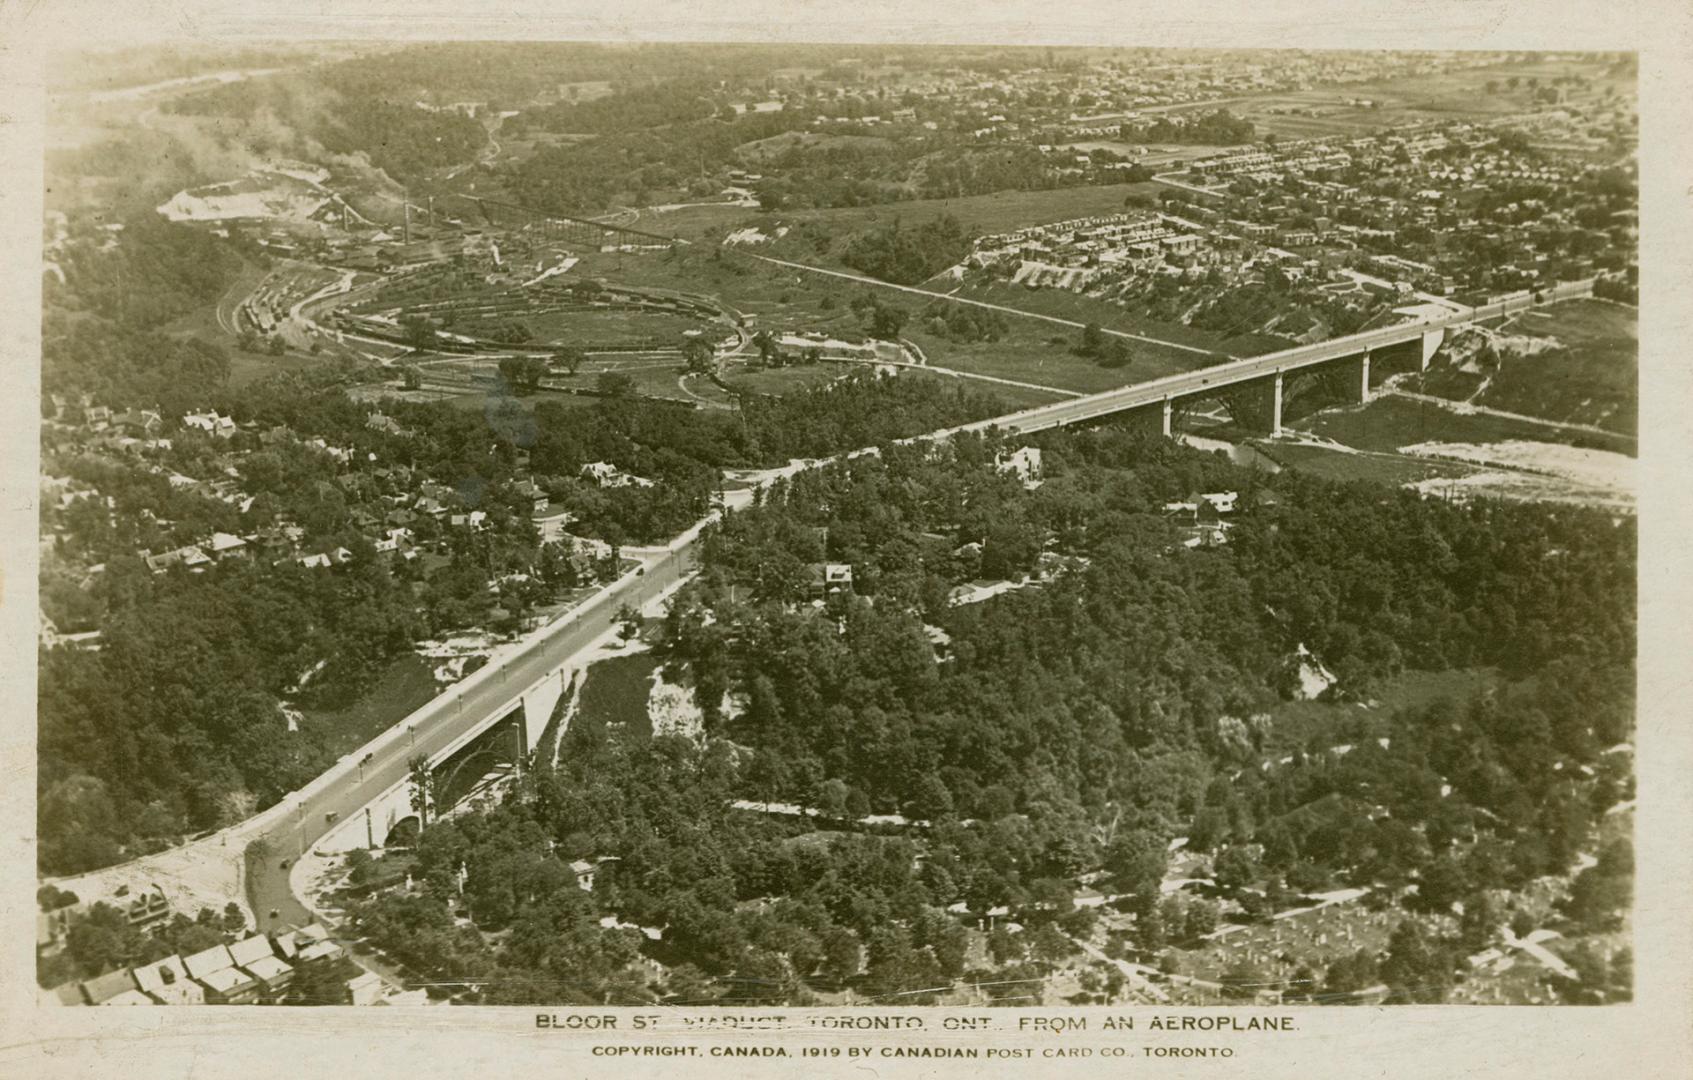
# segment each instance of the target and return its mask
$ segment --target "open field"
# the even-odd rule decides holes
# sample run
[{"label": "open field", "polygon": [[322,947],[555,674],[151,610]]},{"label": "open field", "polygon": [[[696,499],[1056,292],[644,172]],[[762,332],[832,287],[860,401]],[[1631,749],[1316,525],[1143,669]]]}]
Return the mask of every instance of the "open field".
[{"label": "open field", "polygon": [[921,348],[931,365],[1085,393],[1101,391],[1191,369],[1198,358],[1187,354],[1165,352],[1149,346],[1142,352],[1137,342],[1131,349],[1136,358],[1123,368],[1109,369],[1072,352],[1075,336],[1059,326],[1014,318],[1006,336],[996,342],[956,343],[923,330],[909,329],[902,334]]},{"label": "open field", "polygon": [[1475,471],[1465,466],[1415,459],[1394,453],[1347,450],[1307,444],[1278,441],[1253,443],[1281,464],[1330,479],[1343,481],[1362,480],[1398,485],[1459,478]]},{"label": "open field", "polygon": [[622,724],[630,734],[644,739],[651,734],[651,721],[648,711],[652,675],[659,665],[658,659],[648,651],[601,660],[590,666],[583,684],[574,723],[595,725]]},{"label": "open field", "polygon": [[1490,443],[1516,440],[1577,445],[1627,454],[1636,452],[1633,440],[1585,434],[1575,439],[1555,428],[1484,414],[1458,414],[1429,403],[1385,395],[1365,406],[1331,409],[1300,420],[1300,428],[1316,435],[1360,450],[1395,451],[1406,446],[1430,442]]},{"label": "open field", "polygon": [[336,755],[348,753],[390,727],[435,697],[439,691],[431,664],[419,655],[407,654],[392,661],[377,678],[366,693],[352,703],[333,710],[302,710],[301,734]]},{"label": "open field", "polygon": [[1502,327],[1503,332],[1557,340],[1563,346],[1533,356],[1508,356],[1479,398],[1479,405],[1566,422],[1587,424],[1631,434],[1638,430],[1638,312],[1633,308],[1598,300],[1575,300],[1519,317]]},{"label": "open field", "polygon": [[732,363],[726,367],[722,381],[738,393],[749,393],[780,396],[798,390],[826,384],[849,373],[853,369],[849,365],[826,363],[790,366],[783,368],[765,368],[749,363]]},{"label": "open field", "polygon": [[1349,741],[1348,726],[1361,718],[1388,715],[1403,709],[1418,709],[1444,697],[1460,704],[1479,691],[1498,685],[1500,675],[1493,669],[1462,668],[1443,671],[1408,671],[1383,681],[1368,695],[1367,708],[1358,702],[1288,701],[1271,710],[1272,726],[1263,749],[1267,759],[1313,748],[1325,748]]},{"label": "open field", "polygon": [[[1034,314],[1048,315],[1081,323],[1094,322],[1105,328],[1168,341],[1193,348],[1206,349],[1235,357],[1252,356],[1286,347],[1288,342],[1260,335],[1246,334],[1227,336],[1204,330],[1140,317],[1124,306],[1061,289],[1039,288],[996,282],[989,285],[944,290],[962,297],[1003,305]],[[1144,342],[1130,342],[1135,353],[1159,348]],[[1170,350],[1178,355],[1193,358],[1194,354],[1181,350]]]},{"label": "open field", "polygon": [[[1575,60],[1509,64],[1429,76],[1413,76],[1247,98],[1228,105],[1231,111],[1257,124],[1260,130],[1288,138],[1350,137],[1407,124],[1472,117],[1478,119],[1524,112],[1533,107],[1529,78],[1548,84],[1553,77],[1575,74],[1590,77],[1598,94],[1613,85],[1619,93],[1634,91],[1629,80],[1608,74],[1604,62]],[[1364,107],[1345,104],[1350,99],[1364,99],[1373,104]],[[1518,88],[1510,89],[1506,81],[1515,76],[1520,80]],[[1287,114],[1289,108],[1318,115]],[[1491,95],[1485,85],[1491,81],[1498,85]]]},{"label": "open field", "polygon": [[[646,313],[600,310],[574,310],[531,315],[515,315],[512,320],[525,324],[534,335],[534,341],[585,347],[655,343],[679,346],[685,331],[700,328],[700,321],[666,313]],[[475,332],[453,327],[462,332]]]},{"label": "open field", "polygon": [[1160,186],[1150,181],[1142,183],[1075,187],[1040,191],[1012,191],[948,199],[914,200],[863,207],[788,211],[764,216],[772,227],[782,222],[815,221],[837,235],[894,221],[895,217],[913,225],[949,213],[967,229],[983,233],[996,233],[1059,220],[1121,212],[1126,198],[1132,194],[1156,194]]}]

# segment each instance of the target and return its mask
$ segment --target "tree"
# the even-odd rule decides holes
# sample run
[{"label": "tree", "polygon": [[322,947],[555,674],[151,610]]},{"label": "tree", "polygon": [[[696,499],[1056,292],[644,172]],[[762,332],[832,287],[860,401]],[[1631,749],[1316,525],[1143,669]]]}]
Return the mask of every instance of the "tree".
[{"label": "tree", "polygon": [[618,610],[616,617],[619,627],[619,636],[626,643],[634,638],[641,632],[641,617],[639,611],[628,603],[624,603]]},{"label": "tree", "polygon": [[597,389],[603,395],[616,398],[624,398],[636,396],[636,383],[632,376],[622,372],[608,371],[599,375],[597,382]]},{"label": "tree", "polygon": [[1119,892],[1134,894],[1136,908],[1140,911],[1150,910],[1159,900],[1159,889],[1168,861],[1168,846],[1154,833],[1141,830],[1124,830],[1113,841],[1106,853],[1104,867],[1112,877]]},{"label": "tree", "polygon": [[1438,1004],[1444,1001],[1453,979],[1452,960],[1445,948],[1431,941],[1416,919],[1405,918],[1396,926],[1390,938],[1387,952],[1381,964],[1381,978],[1390,987],[1390,1000],[1401,1003]]},{"label": "tree", "polygon": [[1106,339],[1101,326],[1096,322],[1088,322],[1084,327],[1075,350],[1077,354],[1086,357],[1095,357],[1100,355]]},{"label": "tree", "polygon": [[1213,860],[1213,876],[1218,886],[1231,891],[1237,891],[1256,882],[1262,873],[1258,857],[1252,846],[1238,844],[1229,846]]},{"label": "tree", "polygon": [[909,313],[905,309],[878,302],[871,312],[870,332],[873,337],[886,340],[896,339],[909,317]]},{"label": "tree", "polygon": [[568,345],[557,349],[552,354],[551,361],[553,365],[563,369],[568,376],[575,376],[586,359],[586,354],[580,349]]},{"label": "tree", "polygon": [[401,366],[401,378],[403,387],[408,390],[417,390],[423,386],[422,372],[420,368],[412,364],[407,364]]},{"label": "tree", "polygon": [[688,373],[707,374],[711,372],[715,353],[710,343],[702,336],[693,336],[685,339],[682,346],[682,352]]},{"label": "tree", "polygon": [[436,343],[437,337],[435,328],[428,318],[420,315],[408,314],[400,317],[399,323],[406,342],[415,350],[422,351],[432,348]]},{"label": "tree", "polygon": [[1109,369],[1118,369],[1128,366],[1133,360],[1132,352],[1124,340],[1115,336],[1107,339],[1096,357],[1097,364],[1101,367]]},{"label": "tree", "polygon": [[779,366],[781,357],[779,344],[773,335],[767,330],[760,330],[753,338],[753,343],[759,353],[761,362],[767,366]]},{"label": "tree", "polygon": [[412,806],[417,812],[420,820],[426,827],[429,823],[435,808],[436,785],[434,771],[427,754],[420,753],[407,761],[410,772],[410,790]]},{"label": "tree", "polygon": [[515,355],[501,358],[498,363],[498,370],[508,383],[522,391],[531,392],[539,387],[541,380],[547,369],[546,363],[538,357],[523,355]]}]

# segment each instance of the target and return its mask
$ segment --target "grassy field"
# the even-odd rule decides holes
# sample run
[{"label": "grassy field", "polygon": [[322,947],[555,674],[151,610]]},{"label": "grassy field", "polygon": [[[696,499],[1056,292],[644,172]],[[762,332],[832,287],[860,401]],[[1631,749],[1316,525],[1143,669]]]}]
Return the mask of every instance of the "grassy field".
[{"label": "grassy field", "polygon": [[414,654],[407,654],[391,662],[365,694],[355,702],[336,710],[302,710],[301,731],[323,745],[333,754],[344,755],[393,725],[434,698],[439,691],[430,662]]},{"label": "grassy field", "polygon": [[1572,439],[1559,429],[1488,415],[1461,415],[1432,404],[1384,395],[1361,408],[1332,409],[1306,418],[1299,426],[1315,434],[1358,449],[1390,452],[1404,446],[1432,441],[1481,443],[1519,440],[1553,443],[1566,443],[1631,454],[1637,451],[1632,440],[1595,435]]},{"label": "grassy field", "polygon": [[656,312],[650,313],[597,310],[579,310],[520,316],[516,319],[528,326],[537,341],[562,344],[607,345],[641,344],[652,342],[679,345],[686,330],[701,328],[701,322],[682,316]]},{"label": "grassy field", "polygon": [[[1354,136],[1404,124],[1471,117],[1479,120],[1528,111],[1535,107],[1527,80],[1534,77],[1545,83],[1562,75],[1581,74],[1593,79],[1597,94],[1612,86],[1620,94],[1634,92],[1631,80],[1605,75],[1607,65],[1599,61],[1560,61],[1500,65],[1450,73],[1348,84],[1344,86],[1265,95],[1230,104],[1231,111],[1255,123],[1262,130],[1289,138],[1316,138],[1335,135]],[[1317,116],[1291,115],[1277,111],[1291,108],[1316,112]],[[1346,106],[1347,99],[1364,99],[1376,104],[1372,107]],[[1506,81],[1515,75],[1521,82],[1515,90],[1509,88]],[[1491,95],[1485,87],[1490,80],[1498,85]]]},{"label": "grassy field", "polygon": [[1399,486],[1433,478],[1461,476],[1473,471],[1465,466],[1422,460],[1389,453],[1351,452],[1315,446],[1279,443],[1255,443],[1281,464],[1330,479],[1343,481],[1364,480]]},{"label": "grassy field", "polygon": [[1313,747],[1325,748],[1348,741],[1347,725],[1361,716],[1388,715],[1400,710],[1421,708],[1441,698],[1462,702],[1477,692],[1499,684],[1497,670],[1484,668],[1463,668],[1437,672],[1408,671],[1385,681],[1370,695],[1369,710],[1363,709],[1357,702],[1287,701],[1271,710],[1272,727],[1264,748],[1265,757],[1274,757]]},{"label": "grassy field", "polygon": [[825,384],[847,374],[850,368],[843,364],[824,363],[776,368],[765,368],[750,364],[735,363],[729,366],[723,376],[723,382],[737,392],[780,396],[807,388]]},{"label": "grassy field", "polygon": [[[1150,348],[1143,354],[1136,350],[1136,359],[1125,367],[1110,370],[1072,352],[1073,334],[1066,335],[1063,327],[1016,319],[1008,334],[998,342],[956,343],[921,330],[909,330],[903,335],[920,347],[931,365],[1080,392],[1096,392],[1192,368],[1195,364],[1185,363]],[[1051,344],[1053,338],[1063,338],[1062,344]]]},{"label": "grassy field", "polygon": [[[1237,357],[1250,356],[1286,347],[1287,343],[1273,338],[1246,334],[1227,336],[1182,325],[1149,319],[1136,314],[1124,306],[1061,289],[1035,289],[1007,283],[996,283],[991,285],[965,287],[956,291],[959,296],[1007,306],[1030,313],[1048,315],[1081,323],[1096,322],[1104,328],[1142,335]],[[1136,350],[1155,349],[1159,346],[1130,342]],[[1179,349],[1170,351],[1177,355],[1197,358],[1196,354]]]},{"label": "grassy field", "polygon": [[644,652],[598,661],[590,666],[582,689],[574,724],[586,723],[599,726],[614,724],[624,725],[629,733],[647,737],[651,735],[651,720],[648,709],[652,675],[660,661],[651,653]]},{"label": "grassy field", "polygon": [[1535,355],[1508,357],[1479,399],[1479,405],[1560,421],[1598,426],[1632,435],[1638,428],[1638,312],[1631,307],[1597,300],[1578,300],[1554,305],[1544,311],[1522,315],[1503,328],[1506,333],[1554,339],[1564,347]]},{"label": "grassy field", "polygon": [[988,233],[1009,231],[1031,225],[1124,211],[1125,199],[1132,194],[1156,194],[1160,186],[1150,181],[1143,183],[1078,187],[1039,191],[1013,191],[947,199],[915,200],[863,207],[792,211],[766,215],[772,226],[780,222],[812,221],[825,225],[835,236],[891,222],[896,218],[907,224],[917,224],[948,213],[959,220],[966,230]]}]

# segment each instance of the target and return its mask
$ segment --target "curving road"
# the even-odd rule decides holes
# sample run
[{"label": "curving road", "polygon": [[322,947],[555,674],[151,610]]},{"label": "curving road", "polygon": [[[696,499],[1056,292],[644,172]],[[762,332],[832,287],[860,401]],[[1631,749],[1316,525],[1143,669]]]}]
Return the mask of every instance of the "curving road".
[{"label": "curving road", "polygon": [[[407,762],[417,753],[438,753],[473,728],[507,711],[523,691],[614,630],[615,612],[625,603],[644,607],[692,573],[692,551],[703,529],[717,518],[715,511],[661,550],[649,554],[640,570],[624,576],[502,659],[496,659],[344,759],[303,788],[259,815],[181,848],[94,873],[104,881],[121,874],[145,878],[149,868],[195,863],[226,867],[251,841],[262,841],[267,853],[245,882],[245,893],[260,924],[268,924],[273,909],[283,923],[312,918],[291,892],[283,859],[293,860],[337,824],[345,821],[408,776]],[[1043,406],[902,441],[941,440],[959,432],[997,428],[1013,432],[1033,432],[1229,386],[1411,340],[1426,331],[1493,318],[1545,303],[1591,293],[1592,281],[1560,284],[1540,299],[1526,295],[1425,320],[1353,335]],[[876,452],[871,448],[758,473],[757,484],[833,461]],[[752,490],[740,490],[727,496],[736,505],[751,501]]]},{"label": "curving road", "polygon": [[615,630],[616,612],[625,604],[643,607],[691,574],[692,552],[701,530],[698,525],[688,534],[549,627],[540,637],[527,641],[515,655],[497,658],[356,751],[302,790],[266,812],[243,839],[262,842],[266,855],[255,859],[246,882],[247,898],[260,924],[303,924],[314,918],[292,893],[283,860],[292,862],[328,831],[352,817],[386,791],[408,778],[410,761],[416,754],[438,754],[467,732],[494,716],[505,714],[525,690]]}]

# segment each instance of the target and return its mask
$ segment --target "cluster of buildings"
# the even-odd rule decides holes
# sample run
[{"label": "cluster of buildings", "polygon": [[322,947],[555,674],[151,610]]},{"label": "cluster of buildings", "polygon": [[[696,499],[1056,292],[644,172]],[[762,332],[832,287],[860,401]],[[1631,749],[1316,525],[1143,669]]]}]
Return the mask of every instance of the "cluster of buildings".
[{"label": "cluster of buildings", "polygon": [[1149,271],[1165,266],[1186,267],[1199,252],[1203,241],[1194,223],[1166,213],[1125,213],[1062,221],[979,238],[968,260],[979,268],[1017,262],[1012,278],[1015,283],[1056,284],[1065,288],[1083,288],[1102,272],[1115,269]]},{"label": "cluster of buildings", "polygon": [[[517,475],[490,489],[462,492],[399,460],[378,459],[360,433],[345,434],[346,447],[280,426],[266,428],[213,412],[188,413],[173,425],[156,410],[111,408],[62,398],[53,402],[57,417],[43,422],[52,439],[43,467],[41,550],[45,575],[68,578],[88,591],[112,558],[135,554],[152,574],[201,573],[238,561],[322,571],[366,558],[419,563],[427,573],[451,556],[454,535],[516,529],[549,515],[560,529],[568,516],[554,512],[549,488],[567,482],[603,487],[646,486],[653,482],[602,462],[589,464],[575,477],[538,477],[528,472],[526,452],[518,451]],[[246,475],[247,458],[258,452],[316,457],[321,466],[305,493],[255,495]],[[77,620],[42,618],[41,641],[48,647],[94,644],[99,632]],[[367,432],[402,438],[411,434],[378,408],[366,416]],[[579,574],[591,579],[601,571],[593,546],[576,545],[570,556]],[[307,505],[335,506],[333,528],[309,517]],[[185,464],[185,432],[211,443],[192,450]],[[166,482],[155,488],[144,482],[149,474]]]},{"label": "cluster of buildings", "polygon": [[[331,940],[322,926],[316,924],[286,931],[271,936],[255,934],[229,945],[217,945],[186,956],[173,955],[131,968],[122,968],[91,979],[65,984],[41,994],[43,1004],[76,1006],[185,1005],[244,1005],[277,1000],[285,995],[298,970],[308,965],[338,961],[346,955],[341,946]],[[358,1001],[357,997],[371,998],[370,986],[382,987],[381,977],[367,971],[347,983],[350,1004],[375,1004],[375,1000]]]},{"label": "cluster of buildings", "polygon": [[[1182,212],[1251,245],[1280,246],[1329,268],[1353,266],[1440,295],[1477,290],[1489,295],[1622,269],[1630,260],[1638,226],[1632,205],[1617,211],[1609,197],[1593,194],[1600,175],[1628,164],[1605,158],[1523,148],[1529,138],[1518,119],[1495,124],[1452,123],[1351,140],[1293,144],[1202,159],[1157,179],[1190,203]],[[1542,115],[1538,125],[1558,122]]]}]

